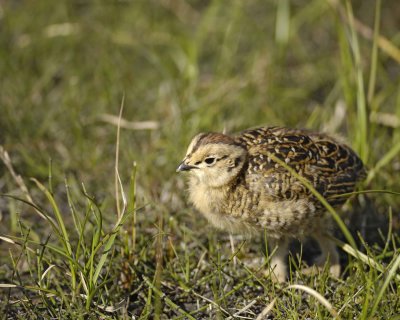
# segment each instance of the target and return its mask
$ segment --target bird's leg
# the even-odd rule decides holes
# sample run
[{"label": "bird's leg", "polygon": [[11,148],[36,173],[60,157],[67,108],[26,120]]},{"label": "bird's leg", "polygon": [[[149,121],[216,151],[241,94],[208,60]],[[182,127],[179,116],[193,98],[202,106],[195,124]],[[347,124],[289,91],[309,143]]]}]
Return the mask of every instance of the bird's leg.
[{"label": "bird's leg", "polygon": [[341,269],[339,257],[336,246],[333,241],[328,238],[328,236],[320,233],[317,233],[312,236],[318,243],[321,250],[321,254],[315,261],[315,265],[322,268],[325,264],[329,258],[330,267],[329,271],[335,278],[340,276]]},{"label": "bird's leg", "polygon": [[287,262],[288,246],[289,242],[287,238],[282,238],[280,239],[268,239],[269,253],[275,251],[272,256],[270,262],[270,270],[266,271],[266,275],[270,275],[275,282],[279,282],[281,283],[286,281],[287,271]]}]

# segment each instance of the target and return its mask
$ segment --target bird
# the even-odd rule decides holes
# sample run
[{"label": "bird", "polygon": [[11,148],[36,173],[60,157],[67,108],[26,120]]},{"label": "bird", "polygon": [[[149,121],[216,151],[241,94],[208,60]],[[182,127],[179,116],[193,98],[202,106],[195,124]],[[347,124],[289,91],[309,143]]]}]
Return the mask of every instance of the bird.
[{"label": "bird", "polygon": [[[330,236],[332,232],[332,221],[325,207],[314,193],[318,192],[335,209],[340,208],[348,199],[358,183],[366,178],[366,169],[360,157],[346,144],[322,132],[284,127],[260,127],[245,130],[237,134],[229,134],[214,132],[198,133],[191,141],[185,155],[176,172],[188,172],[188,200],[215,227],[229,232],[252,236],[261,234],[266,236],[270,251],[274,250],[269,262],[269,267],[265,272],[276,282],[286,282],[288,274],[287,259],[290,240],[311,237],[317,240],[321,253],[314,264],[322,268],[328,260],[330,264],[329,271],[334,277],[340,277],[341,270],[338,251]],[[312,187],[306,186],[305,179]]]}]

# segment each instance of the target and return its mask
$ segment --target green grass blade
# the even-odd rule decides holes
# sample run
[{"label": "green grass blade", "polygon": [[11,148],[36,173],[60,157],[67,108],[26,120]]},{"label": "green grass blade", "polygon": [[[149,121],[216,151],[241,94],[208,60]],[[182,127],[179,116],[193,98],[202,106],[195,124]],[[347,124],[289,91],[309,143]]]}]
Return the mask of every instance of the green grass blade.
[{"label": "green grass blade", "polygon": [[14,199],[26,204],[33,208],[36,212],[40,213],[40,216],[44,218],[43,219],[49,222],[53,229],[57,229],[56,227],[56,223],[53,218],[52,218],[41,208],[34,203],[28,200],[26,200],[17,196],[12,195],[8,194],[0,194],[1,197],[6,197]]},{"label": "green grass blade", "polygon": [[316,197],[332,216],[347,240],[354,249],[358,248],[357,247],[356,243],[350,232],[343,221],[340,217],[335,210],[326,200],[313,186],[307,179],[297,173],[294,169],[289,166],[283,161],[278,158],[274,155],[268,152],[268,157],[269,157],[287,170],[291,174],[296,178]]},{"label": "green grass blade", "polygon": [[129,212],[124,209],[122,212],[122,214],[111,232],[108,236],[104,237],[102,241],[99,242],[99,244],[93,252],[92,254],[96,253],[100,248],[104,243],[104,246],[103,253],[98,263],[93,276],[93,283],[96,283],[102,269],[106,261],[111,249],[114,244],[116,238],[123,224],[126,220],[133,212]]},{"label": "green grass blade", "polygon": [[118,120],[117,129],[116,145],[115,154],[115,175],[114,179],[115,187],[115,193],[116,203],[117,217],[119,218],[121,214],[120,199],[119,178],[118,174],[119,158],[120,133],[120,127],[122,115],[124,107],[125,98],[125,94],[124,94],[121,101]]},{"label": "green grass blade", "polygon": [[46,196],[52,207],[53,208],[57,223],[59,228],[57,229],[60,234],[59,238],[63,245],[67,255],[71,257],[69,264],[70,268],[71,275],[72,281],[71,286],[72,284],[72,290],[75,294],[76,284],[76,280],[75,265],[72,251],[67,230],[66,230],[63,218],[56,202],[53,196],[39,181],[34,178],[31,178],[38,187]]},{"label": "green grass blade", "polygon": [[277,2],[276,24],[275,29],[275,36],[276,42],[280,45],[285,45],[289,42],[290,32],[290,1],[288,0],[281,0]]},{"label": "green grass blade", "polygon": [[391,147],[389,151],[377,162],[374,168],[370,170],[368,176],[366,180],[366,184],[370,183],[378,172],[382,168],[387,165],[399,154],[400,150],[400,141],[398,141],[395,145]]},{"label": "green grass blade", "polygon": [[390,283],[397,276],[398,278],[398,270],[400,266],[400,253],[394,260],[393,258],[393,263],[387,274],[387,275],[376,297],[375,301],[373,305],[370,313],[370,317],[372,318],[376,312],[378,308],[379,304],[383,297],[384,293],[388,287]]},{"label": "green grass blade", "polygon": [[331,303],[323,296],[318,292],[312,288],[303,285],[293,284],[295,285],[291,285],[286,288],[287,290],[292,289],[296,289],[301,290],[305,292],[310,295],[314,296],[321,304],[327,308],[333,317],[337,317],[337,312],[333,307]]},{"label": "green grass blade", "polygon": [[61,236],[62,235],[61,239],[66,251],[69,255],[72,255],[72,252],[71,247],[69,241],[69,236],[66,230],[63,218],[56,202],[54,198],[50,192],[44,186],[44,185],[34,178],[31,179],[46,196],[52,207],[53,208],[57,223],[57,224],[59,228]]},{"label": "green grass blade", "polygon": [[128,200],[128,204],[127,208],[128,212],[133,212],[132,216],[131,237],[131,252],[135,252],[136,248],[136,179],[137,165],[135,161],[132,165],[130,180]]},{"label": "green grass blade", "polygon": [[344,193],[339,195],[335,195],[331,197],[333,198],[348,197],[353,195],[364,194],[387,194],[396,195],[400,195],[400,192],[391,191],[387,190],[374,189],[370,189],[368,190],[364,190],[356,191],[348,193]]},{"label": "green grass blade", "polygon": [[76,232],[79,234],[80,234],[80,230],[82,230],[82,223],[79,218],[78,214],[77,214],[75,206],[73,201],[72,198],[70,187],[66,178],[64,180],[65,190],[66,188],[67,200],[68,204],[73,220]]},{"label": "green grass blade", "polygon": [[349,0],[346,0],[346,5],[347,13],[349,21],[351,36],[351,46],[354,58],[354,65],[356,77],[357,91],[357,97],[356,101],[357,105],[357,122],[355,126],[357,129],[355,133],[355,137],[356,147],[363,162],[367,164],[369,149],[367,126],[368,122],[367,111],[367,107],[365,99],[365,93],[364,86],[363,73],[361,61],[361,56],[359,44],[355,26],[354,18],[351,3]]},{"label": "green grass blade", "polygon": [[372,48],[371,61],[371,66],[368,87],[367,100],[369,105],[371,106],[374,95],[375,86],[376,82],[377,69],[378,51],[379,32],[380,28],[381,6],[381,0],[376,0],[375,11],[374,32]]}]

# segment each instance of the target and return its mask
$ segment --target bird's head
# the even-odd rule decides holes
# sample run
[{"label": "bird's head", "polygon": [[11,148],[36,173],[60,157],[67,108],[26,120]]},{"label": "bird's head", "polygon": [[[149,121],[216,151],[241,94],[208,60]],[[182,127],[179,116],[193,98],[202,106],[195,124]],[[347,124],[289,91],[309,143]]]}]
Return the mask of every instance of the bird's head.
[{"label": "bird's head", "polygon": [[186,171],[198,179],[200,183],[203,183],[210,187],[221,187],[231,182],[238,174],[246,161],[247,155],[247,150],[235,142],[233,138],[227,135],[219,133],[200,133],[193,138],[189,146],[185,157],[177,169],[177,172]]}]

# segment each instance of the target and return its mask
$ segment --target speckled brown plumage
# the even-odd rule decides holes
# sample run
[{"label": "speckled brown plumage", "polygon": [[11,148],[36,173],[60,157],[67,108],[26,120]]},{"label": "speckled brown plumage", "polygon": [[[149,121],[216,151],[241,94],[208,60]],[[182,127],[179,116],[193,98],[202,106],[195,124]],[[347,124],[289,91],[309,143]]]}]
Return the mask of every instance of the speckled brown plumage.
[{"label": "speckled brown plumage", "polygon": [[[289,237],[301,237],[305,235],[312,235],[319,241],[324,259],[329,254],[334,263],[338,264],[336,252],[331,245],[325,244],[324,234],[329,233],[324,206],[316,198],[308,188],[275,159],[276,158],[287,164],[298,174],[307,179],[318,192],[334,207],[339,207],[347,200],[347,196],[337,197],[354,190],[356,183],[365,177],[365,171],[361,159],[347,146],[324,134],[303,130],[275,127],[251,129],[232,136],[219,133],[201,133],[193,138],[186,155],[177,171],[190,171],[189,188],[190,200],[215,226],[229,231],[253,234],[265,229],[268,237],[284,251]],[[286,271],[286,265],[280,265],[283,253],[275,260],[277,269],[275,273],[279,281],[283,281]]]},{"label": "speckled brown plumage", "polygon": [[[338,142],[328,136],[323,134],[285,128],[260,128],[246,131],[236,137],[236,141],[248,151],[248,165],[247,170],[241,173],[246,176],[256,175],[258,180],[263,180],[266,184],[267,192],[272,200],[297,199],[310,196],[312,192],[299,181],[290,175],[287,170],[270,158],[269,153],[293,168],[296,172],[310,181],[315,189],[334,207],[342,205],[348,197],[337,197],[338,195],[353,192],[356,182],[365,177],[365,170],[362,162],[356,154],[346,145]],[[317,208],[321,208],[321,204],[314,198],[309,198]]]}]

